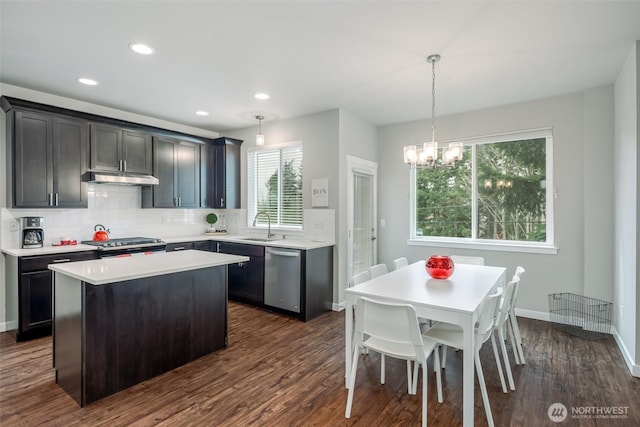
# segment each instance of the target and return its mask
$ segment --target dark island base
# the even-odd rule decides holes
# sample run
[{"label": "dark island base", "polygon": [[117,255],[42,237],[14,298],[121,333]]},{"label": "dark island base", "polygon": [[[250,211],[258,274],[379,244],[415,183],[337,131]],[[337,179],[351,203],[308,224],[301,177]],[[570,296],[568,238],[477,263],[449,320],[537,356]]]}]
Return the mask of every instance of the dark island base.
[{"label": "dark island base", "polygon": [[55,274],[54,365],[56,372],[56,381],[79,405],[83,406],[189,362],[226,346],[227,336],[227,304],[226,265],[97,286]]}]

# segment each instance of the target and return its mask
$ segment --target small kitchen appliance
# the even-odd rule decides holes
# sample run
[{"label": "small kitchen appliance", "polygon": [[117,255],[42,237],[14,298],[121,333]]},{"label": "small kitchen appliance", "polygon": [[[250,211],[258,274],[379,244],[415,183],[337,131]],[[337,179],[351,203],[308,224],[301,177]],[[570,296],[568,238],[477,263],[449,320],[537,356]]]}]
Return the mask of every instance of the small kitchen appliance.
[{"label": "small kitchen appliance", "polygon": [[43,217],[20,217],[20,242],[21,248],[27,249],[34,248],[43,248],[44,238]]}]

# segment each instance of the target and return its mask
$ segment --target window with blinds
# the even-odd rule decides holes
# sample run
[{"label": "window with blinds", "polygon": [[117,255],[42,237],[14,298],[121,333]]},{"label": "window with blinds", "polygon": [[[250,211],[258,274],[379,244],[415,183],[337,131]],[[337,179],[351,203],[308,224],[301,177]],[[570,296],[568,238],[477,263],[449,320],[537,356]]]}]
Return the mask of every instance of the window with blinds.
[{"label": "window with blinds", "polygon": [[[274,148],[270,147],[251,149],[248,154],[248,225],[252,225],[258,213],[265,212],[269,215],[272,227],[302,229],[303,223],[303,187],[302,172],[303,148],[300,142]],[[258,215],[256,222],[256,227],[266,227],[268,223],[267,215]]]}]

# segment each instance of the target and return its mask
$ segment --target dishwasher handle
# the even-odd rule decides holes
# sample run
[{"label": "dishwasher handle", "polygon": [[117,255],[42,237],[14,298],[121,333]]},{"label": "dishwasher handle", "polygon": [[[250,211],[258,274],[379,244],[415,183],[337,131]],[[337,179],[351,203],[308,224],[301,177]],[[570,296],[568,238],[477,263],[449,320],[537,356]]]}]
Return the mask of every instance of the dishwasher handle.
[{"label": "dishwasher handle", "polygon": [[295,257],[299,257],[300,255],[300,251],[297,251],[299,250],[288,252],[290,251],[282,251],[267,247],[266,250],[265,248],[266,253],[279,256]]}]

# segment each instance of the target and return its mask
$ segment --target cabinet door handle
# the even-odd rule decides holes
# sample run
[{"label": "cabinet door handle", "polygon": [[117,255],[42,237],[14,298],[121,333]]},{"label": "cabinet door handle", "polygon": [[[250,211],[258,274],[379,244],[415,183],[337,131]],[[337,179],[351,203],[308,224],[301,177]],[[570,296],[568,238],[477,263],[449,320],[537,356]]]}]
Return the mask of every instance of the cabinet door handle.
[{"label": "cabinet door handle", "polygon": [[224,207],[224,198],[221,197],[220,202],[221,207]]},{"label": "cabinet door handle", "polygon": [[64,258],[66,259],[61,259],[53,260],[52,263],[57,263],[70,262],[71,260],[72,259]]},{"label": "cabinet door handle", "polygon": [[183,250],[186,248],[184,247],[176,247],[172,250],[177,251]]},{"label": "cabinet door handle", "polygon": [[126,160],[121,161],[123,162],[123,170],[125,173],[127,169],[127,165]]},{"label": "cabinet door handle", "polygon": [[243,266],[244,268],[244,262],[239,262],[237,265],[237,266],[242,268]]},{"label": "cabinet door handle", "polygon": [[53,206],[53,193],[48,193],[48,204],[49,206]]},{"label": "cabinet door handle", "polygon": [[220,244],[218,241],[216,244],[216,252],[218,252],[219,254],[220,250]]},{"label": "cabinet door handle", "polygon": [[58,206],[59,204],[59,193],[55,193],[55,206]]},{"label": "cabinet door handle", "polygon": [[118,170],[121,171],[122,171],[122,160],[119,160]]},{"label": "cabinet door handle", "polygon": [[181,197],[178,197],[178,206],[181,206]]}]

